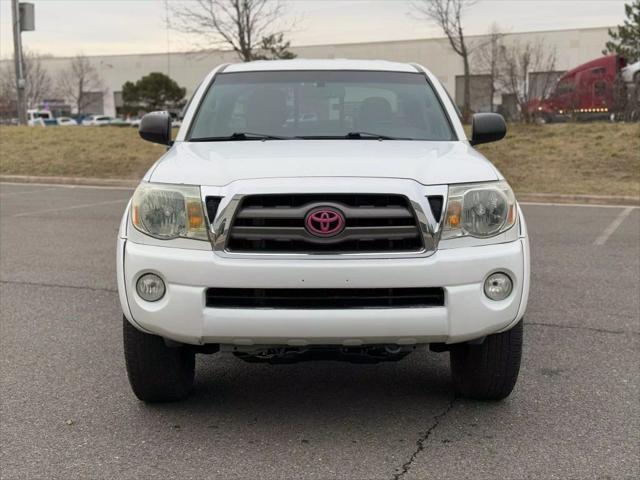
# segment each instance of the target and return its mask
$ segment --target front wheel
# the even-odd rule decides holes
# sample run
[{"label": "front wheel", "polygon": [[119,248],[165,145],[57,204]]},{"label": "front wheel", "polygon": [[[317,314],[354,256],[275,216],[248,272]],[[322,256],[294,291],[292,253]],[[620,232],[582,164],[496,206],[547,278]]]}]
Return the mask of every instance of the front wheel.
[{"label": "front wheel", "polygon": [[455,390],[460,396],[480,400],[498,400],[506,398],[512,392],[518,377],[522,355],[523,335],[523,321],[521,320],[514,327],[507,331],[487,336],[483,343],[477,345],[466,343],[453,345],[450,352],[450,361],[452,377]]},{"label": "front wheel", "polygon": [[195,368],[195,354],[193,350],[187,347],[167,347],[162,337],[141,332],[129,323],[127,319],[123,317],[123,329],[124,351],[126,367],[130,384],[135,395],[144,402],[164,402],[181,400],[187,396],[193,384]]}]

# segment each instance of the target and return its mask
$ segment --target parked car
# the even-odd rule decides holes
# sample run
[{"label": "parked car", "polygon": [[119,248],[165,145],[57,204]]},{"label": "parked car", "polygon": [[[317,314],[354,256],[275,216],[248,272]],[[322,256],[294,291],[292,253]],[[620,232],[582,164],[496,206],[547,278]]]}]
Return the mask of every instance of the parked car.
[{"label": "parked car", "polygon": [[[142,179],[122,217],[117,243],[117,281],[123,319],[124,354],[130,384],[137,398],[149,402],[184,399],[193,384],[195,354],[230,354],[248,362],[285,363],[321,359],[371,363],[400,360],[408,354],[421,355],[426,344],[435,352],[449,352],[454,389],[462,396],[493,401],[510,395],[518,377],[523,339],[523,322],[530,286],[529,243],[525,221],[511,188],[498,169],[472,146],[502,139],[507,131],[503,117],[494,113],[474,114],[470,141],[466,136],[455,107],[437,78],[422,66],[382,61],[328,60],[290,60],[234,64],[214,69],[197,90],[174,141],[168,112],[148,113],[138,128],[141,138],[169,147]],[[302,107],[315,109],[316,122],[288,122]]]},{"label": "parked car", "polygon": [[58,117],[56,120],[58,125],[63,126],[74,126],[78,125],[77,121],[70,117]]},{"label": "parked car", "polygon": [[82,126],[103,126],[110,125],[113,119],[111,117],[102,115],[93,115],[89,117],[82,120]]},{"label": "parked car", "polygon": [[77,123],[79,125],[83,125],[83,123],[85,120],[89,120],[91,117],[91,115],[79,114],[77,114],[72,117]]},{"label": "parked car", "polygon": [[27,124],[30,126],[46,126],[48,122],[55,121],[53,115],[50,111],[46,110],[32,109],[27,109]]}]

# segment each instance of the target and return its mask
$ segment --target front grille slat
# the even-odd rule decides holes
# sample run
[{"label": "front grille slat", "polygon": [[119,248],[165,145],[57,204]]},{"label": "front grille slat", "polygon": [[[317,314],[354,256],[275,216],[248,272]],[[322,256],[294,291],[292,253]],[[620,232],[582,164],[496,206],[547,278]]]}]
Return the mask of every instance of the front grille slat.
[{"label": "front grille slat", "polygon": [[[421,232],[417,224],[414,212],[407,198],[401,195],[381,194],[265,194],[245,196],[240,204],[233,220],[226,247],[230,252],[285,253],[354,253],[417,252],[423,248]],[[320,207],[336,209],[345,216],[345,226],[342,232],[330,237],[315,236],[305,228],[305,216],[311,211]]]},{"label": "front grille slat", "polygon": [[[340,205],[334,205],[338,208],[340,208],[347,218],[405,218],[412,219],[413,215],[407,208],[401,207],[369,208],[365,207],[351,208]],[[263,208],[257,207],[242,209],[235,218],[262,218],[266,219],[273,218],[304,218],[305,214],[311,207],[309,204],[302,207],[290,208]],[[323,205],[334,206],[329,201]]]},{"label": "front grille slat", "polygon": [[311,242],[338,242],[350,240],[404,239],[417,237],[418,233],[414,226],[367,227],[347,227],[342,234],[334,238],[325,239],[313,237],[302,227],[241,227],[235,226],[232,231],[231,236],[235,238],[250,240],[272,239],[277,240],[303,240]]},{"label": "front grille slat", "polygon": [[322,309],[385,308],[419,308],[440,307],[444,306],[444,289],[436,287],[427,288],[352,288],[330,289],[307,289],[273,288],[266,289],[252,288],[209,288],[206,292],[206,305],[210,308],[260,308],[283,309],[303,309],[307,310]]}]

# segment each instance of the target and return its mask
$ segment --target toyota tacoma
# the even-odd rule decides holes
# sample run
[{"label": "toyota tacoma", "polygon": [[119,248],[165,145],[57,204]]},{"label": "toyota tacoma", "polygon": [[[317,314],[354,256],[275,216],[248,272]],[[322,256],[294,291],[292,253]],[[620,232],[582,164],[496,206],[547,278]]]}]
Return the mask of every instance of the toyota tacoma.
[{"label": "toyota tacoma", "polygon": [[181,127],[173,140],[171,118],[168,112],[151,112],[140,121],[139,136],[168,148],[138,185],[123,216],[117,242],[117,280],[123,318],[124,350],[129,381],[136,396],[146,402],[179,400],[187,396],[194,381],[195,354],[227,353],[249,362],[287,363],[308,360],[338,360],[367,363],[397,360],[429,350],[449,353],[453,388],[459,396],[493,401],[508,396],[516,383],[521,359],[524,314],[529,290],[529,245],[525,221],[511,188],[497,169],[473,146],[502,139],[507,129],[501,115],[481,112],[472,117],[471,134],[468,140],[456,108],[439,80],[421,65],[361,60],[282,60],[223,65],[213,70],[202,82],[187,105]]}]

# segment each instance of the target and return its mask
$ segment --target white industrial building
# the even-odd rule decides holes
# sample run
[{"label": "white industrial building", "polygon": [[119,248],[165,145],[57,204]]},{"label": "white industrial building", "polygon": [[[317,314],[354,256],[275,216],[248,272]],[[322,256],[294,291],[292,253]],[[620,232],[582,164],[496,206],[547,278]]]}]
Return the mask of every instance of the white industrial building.
[{"label": "white industrial building", "polygon": [[[96,100],[92,105],[92,113],[115,116],[120,105],[122,85],[127,81],[134,81],[151,72],[164,72],[186,88],[188,97],[208,72],[219,64],[237,62],[238,58],[232,51],[212,51],[208,52],[180,52],[149,54],[105,55],[88,57],[104,81],[104,92],[96,92]],[[331,44],[294,47],[290,49],[300,58],[329,58],[380,59],[405,62],[417,62],[427,67],[438,77],[458,103],[462,103],[462,59],[453,52],[446,38],[423,39],[341,44]],[[562,72],[600,56],[608,37],[608,28],[586,28],[581,29],[512,33],[505,35],[503,42],[534,42],[543,41],[546,47],[556,51],[556,72]],[[477,77],[476,87],[472,82],[472,109],[478,111],[487,110],[489,101],[481,88],[483,72],[474,67],[472,57],[472,71]],[[60,71],[69,68],[71,57],[52,57],[43,59],[43,66],[55,77]],[[489,36],[471,36],[466,39],[471,47],[486,44]],[[497,104],[503,103],[498,94],[495,99]]]}]

